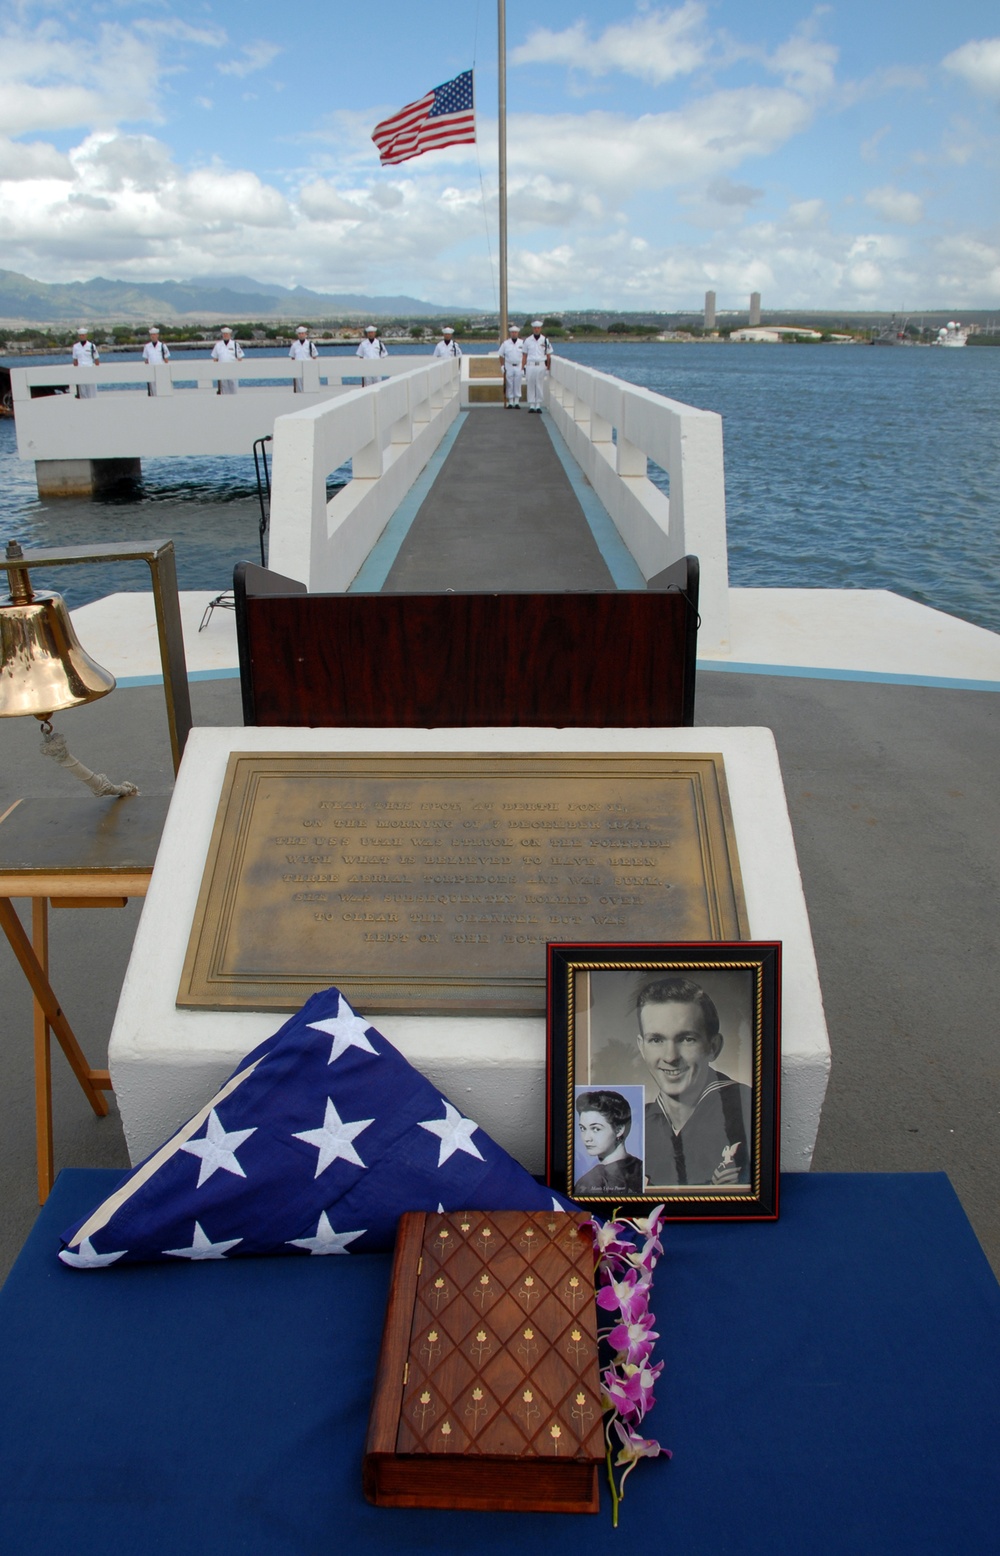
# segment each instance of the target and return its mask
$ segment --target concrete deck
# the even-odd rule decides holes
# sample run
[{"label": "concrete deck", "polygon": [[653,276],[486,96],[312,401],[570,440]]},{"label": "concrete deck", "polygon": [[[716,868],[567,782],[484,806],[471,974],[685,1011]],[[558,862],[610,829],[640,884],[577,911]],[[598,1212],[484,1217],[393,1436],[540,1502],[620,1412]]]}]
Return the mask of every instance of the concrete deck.
[{"label": "concrete deck", "polygon": [[[730,591],[734,652],[727,658],[699,658],[699,668],[705,671],[857,681],[1000,692],[1000,636],[887,591],[735,588]],[[80,638],[93,657],[117,676],[122,686],[152,683],[160,674],[152,594],[116,594],[71,612]],[[239,675],[233,611],[215,609],[204,632],[197,631],[212,591],[191,591],[180,595],[188,669],[192,679],[231,678]]]},{"label": "concrete deck", "polygon": [[[1000,997],[1000,974],[993,944],[1000,871],[1000,807],[994,775],[1000,766],[1000,699],[988,693],[744,674],[701,677],[697,722],[714,725],[765,725],[775,731],[811,923],[833,1053],[833,1071],[819,1134],[814,1171],[948,1171],[995,1269],[1000,1273],[1000,1207],[993,1182],[1000,1148],[1000,1064],[992,1033]],[[4,1012],[5,1118],[0,1143],[0,1275],[9,1266],[35,1216],[30,994],[7,946],[0,943],[0,998]],[[52,914],[53,982],[94,1064],[102,1063],[140,907],[136,902],[120,912]],[[147,687],[122,691],[60,720],[76,755],[115,776],[129,775],[150,792],[164,792],[172,781],[161,691]],[[118,1119],[96,1120],[60,1055],[54,1060],[57,1165],[128,1165]],[[34,721],[10,720],[4,724],[0,811],[19,793],[62,794],[71,780],[38,755]],[[192,688],[196,723],[232,726],[240,722],[239,684],[233,679],[198,682]]]}]

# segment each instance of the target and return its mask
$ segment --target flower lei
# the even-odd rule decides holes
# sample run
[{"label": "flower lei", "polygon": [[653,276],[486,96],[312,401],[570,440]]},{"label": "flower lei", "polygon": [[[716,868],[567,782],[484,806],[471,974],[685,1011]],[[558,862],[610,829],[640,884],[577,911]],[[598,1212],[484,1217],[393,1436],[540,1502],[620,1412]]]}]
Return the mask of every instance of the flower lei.
[{"label": "flower lei", "polygon": [[[643,1437],[639,1429],[646,1414],[654,1403],[653,1386],[665,1363],[650,1363],[657,1332],[652,1328],[656,1318],[649,1308],[653,1270],[662,1250],[660,1236],[665,1206],[659,1205],[646,1217],[613,1219],[601,1224],[595,1219],[592,1225],[600,1284],[596,1296],[597,1307],[616,1316],[609,1327],[598,1329],[603,1355],[612,1358],[600,1373],[602,1404],[604,1411],[607,1472],[612,1498],[613,1527],[617,1527],[619,1505],[623,1499],[625,1481],[640,1459],[672,1454],[655,1440]],[[611,1460],[617,1437],[618,1455]],[[615,1470],[622,1471],[616,1482]]]}]

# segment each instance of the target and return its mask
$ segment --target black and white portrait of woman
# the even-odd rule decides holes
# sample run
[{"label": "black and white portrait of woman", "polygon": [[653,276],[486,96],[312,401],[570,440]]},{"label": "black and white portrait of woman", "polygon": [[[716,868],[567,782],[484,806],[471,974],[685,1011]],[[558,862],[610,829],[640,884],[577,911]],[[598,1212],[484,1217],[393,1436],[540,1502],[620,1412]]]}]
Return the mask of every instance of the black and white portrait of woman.
[{"label": "black and white portrait of woman", "polygon": [[575,1175],[574,1194],[624,1195],[643,1192],[643,1091],[641,1087],[625,1086],[616,1088],[577,1087],[574,1102],[577,1126],[574,1156]]}]

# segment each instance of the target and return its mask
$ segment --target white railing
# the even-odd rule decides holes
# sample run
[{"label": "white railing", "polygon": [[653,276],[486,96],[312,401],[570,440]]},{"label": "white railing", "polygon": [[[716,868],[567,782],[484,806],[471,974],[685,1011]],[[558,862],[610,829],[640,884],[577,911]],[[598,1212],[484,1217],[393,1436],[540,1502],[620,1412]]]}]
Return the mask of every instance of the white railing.
[{"label": "white railing", "polygon": [[[311,593],[346,591],[398,505],[459,413],[459,365],[456,359],[438,359],[413,367],[375,386],[345,392],[334,401],[280,416],[274,424],[269,567],[306,584]],[[351,459],[353,479],[328,502],[326,492],[327,476]],[[382,374],[389,359],[368,365]]]},{"label": "white railing", "polygon": [[[700,410],[554,355],[548,381],[550,410],[555,424],[612,519],[646,579],[688,553],[699,556],[701,568],[699,653],[716,655],[729,652],[728,574],[722,424],[719,414]],[[648,460],[668,473],[669,497],[648,478]]]},{"label": "white railing", "polygon": [[[75,368],[70,364],[12,369],[11,378],[20,458],[38,460],[103,459],[249,453],[254,439],[270,432],[275,418],[293,408],[324,403],[350,392],[367,370],[387,379],[403,376],[431,360],[425,355],[391,356],[370,364],[351,356],[324,357],[299,363],[283,358],[245,356],[239,363],[218,363],[177,353],[169,364],[155,367],[109,359],[98,368]],[[236,382],[239,393],[216,394],[217,385],[224,379]],[[89,398],[77,398],[76,386],[95,385],[99,392]],[[64,391],[32,397],[35,390]]]}]

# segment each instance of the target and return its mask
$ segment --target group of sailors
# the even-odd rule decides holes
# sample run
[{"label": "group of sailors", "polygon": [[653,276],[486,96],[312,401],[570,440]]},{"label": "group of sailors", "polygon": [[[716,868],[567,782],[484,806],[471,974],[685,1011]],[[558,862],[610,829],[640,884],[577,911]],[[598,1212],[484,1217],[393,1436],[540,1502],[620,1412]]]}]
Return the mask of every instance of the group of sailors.
[{"label": "group of sailors", "polygon": [[531,326],[531,332],[523,342],[519,338],[519,326],[512,323],[509,327],[509,338],[503,342],[498,353],[503,367],[505,408],[519,410],[521,402],[522,377],[526,379],[528,413],[542,414],[545,375],[551,368],[551,344],[543,332],[542,320],[534,320]]},{"label": "group of sailors", "polygon": [[[501,343],[498,354],[504,379],[504,409],[520,409],[522,379],[526,379],[528,412],[542,413],[545,374],[551,367],[551,344],[542,331],[542,320],[534,320],[527,338],[522,343],[518,324],[509,325],[509,338]],[[236,363],[244,359],[244,351],[229,326],[224,326],[211,352],[211,359],[220,364]],[[81,326],[72,349],[72,360],[75,367],[97,368],[101,359],[96,343],[90,340],[87,326]],[[169,348],[160,338],[159,327],[152,326],[142,353],[143,363],[153,367],[167,364],[171,359]],[[301,362],[318,359],[319,351],[306,325],[299,325],[288,354],[292,361]],[[374,324],[368,324],[357,348],[356,357],[366,361],[386,357],[388,351]],[[445,326],[433,352],[435,358],[459,358],[462,354],[452,326]],[[219,377],[218,394],[234,394],[240,386],[237,377]],[[97,395],[97,385],[87,381],[76,386],[79,398],[91,398]],[[294,381],[295,392],[302,392],[303,380],[298,376]],[[156,396],[156,384],[154,379],[148,386],[148,394]],[[362,378],[363,385],[378,383],[378,377]]]}]

